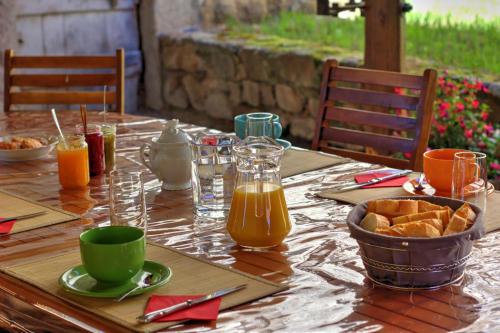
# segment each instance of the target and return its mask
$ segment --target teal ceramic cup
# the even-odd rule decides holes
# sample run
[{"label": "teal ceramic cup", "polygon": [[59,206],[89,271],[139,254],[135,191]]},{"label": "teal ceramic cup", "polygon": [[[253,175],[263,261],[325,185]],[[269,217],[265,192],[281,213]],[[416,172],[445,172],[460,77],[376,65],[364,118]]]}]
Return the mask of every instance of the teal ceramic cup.
[{"label": "teal ceramic cup", "polygon": [[[234,129],[236,134],[240,139],[244,139],[247,135],[260,136],[271,136],[274,138],[279,138],[282,133],[282,127],[280,123],[280,119],[278,115],[272,113],[262,112],[255,113],[243,114],[234,117]],[[273,135],[269,134],[272,133]]]},{"label": "teal ceramic cup", "polygon": [[100,282],[115,283],[121,283],[125,282],[139,272],[143,266],[145,257],[145,236],[143,230],[139,228],[127,226],[108,226],[106,227],[96,228],[85,231],[80,236],[80,251],[82,262],[89,275]]}]

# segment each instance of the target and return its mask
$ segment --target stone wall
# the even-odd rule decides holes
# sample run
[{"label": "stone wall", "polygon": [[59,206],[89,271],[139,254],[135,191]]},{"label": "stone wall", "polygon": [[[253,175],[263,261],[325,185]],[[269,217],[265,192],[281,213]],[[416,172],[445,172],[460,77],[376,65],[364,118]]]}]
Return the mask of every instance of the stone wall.
[{"label": "stone wall", "polygon": [[278,15],[282,11],[297,11],[311,13],[316,13],[316,0],[203,0],[202,5],[201,16],[204,27],[212,27],[210,26],[224,23],[227,18],[231,17],[243,22],[258,22],[268,16]]},{"label": "stone wall", "polygon": [[173,34],[183,31],[203,28],[209,30],[222,24],[230,17],[245,22],[257,22],[270,15],[276,15],[282,11],[299,11],[311,13],[316,12],[316,0],[144,0],[139,2],[140,10],[141,42],[144,55],[145,71],[144,76],[145,88],[145,105],[149,108],[160,111],[164,107],[161,95],[161,85],[157,83],[160,79],[160,65],[158,36],[164,34]]},{"label": "stone wall", "polygon": [[312,138],[315,125],[315,115],[317,111],[322,66],[323,62],[305,51],[283,52],[250,46],[242,41],[223,41],[212,34],[199,32],[180,36],[162,36],[160,41],[162,63],[163,101],[167,108],[182,120],[223,128],[224,123],[231,127],[232,119],[236,114],[264,111],[272,112],[280,115],[282,122],[291,136],[308,140]]}]

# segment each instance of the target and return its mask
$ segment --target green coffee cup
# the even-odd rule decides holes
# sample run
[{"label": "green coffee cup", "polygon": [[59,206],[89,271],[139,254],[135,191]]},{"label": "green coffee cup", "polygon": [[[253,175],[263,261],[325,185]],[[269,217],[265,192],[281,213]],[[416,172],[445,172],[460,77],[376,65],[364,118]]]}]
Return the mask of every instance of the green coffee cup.
[{"label": "green coffee cup", "polygon": [[127,226],[108,226],[88,230],[80,234],[80,252],[83,265],[90,276],[99,281],[110,283],[122,283],[133,277],[143,267],[145,256],[145,238],[143,230],[139,228]]}]

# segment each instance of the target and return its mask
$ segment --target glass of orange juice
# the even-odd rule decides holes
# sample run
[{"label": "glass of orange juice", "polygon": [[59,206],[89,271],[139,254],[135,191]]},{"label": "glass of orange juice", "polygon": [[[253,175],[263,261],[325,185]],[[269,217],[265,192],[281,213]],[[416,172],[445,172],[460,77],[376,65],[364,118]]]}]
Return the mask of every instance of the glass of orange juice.
[{"label": "glass of orange juice", "polygon": [[256,249],[264,249],[279,245],[291,231],[291,225],[280,176],[280,164],[284,148],[269,137],[249,137],[234,146],[233,150],[236,157],[236,165],[237,169],[235,189],[233,195],[227,225],[227,229],[232,239],[241,246]]},{"label": "glass of orange juice", "polygon": [[57,146],[57,155],[59,176],[59,180],[62,187],[66,189],[70,189],[81,188],[87,186],[90,180],[89,167],[88,147],[84,135],[76,135],[74,136],[66,136],[64,142],[62,139]]}]

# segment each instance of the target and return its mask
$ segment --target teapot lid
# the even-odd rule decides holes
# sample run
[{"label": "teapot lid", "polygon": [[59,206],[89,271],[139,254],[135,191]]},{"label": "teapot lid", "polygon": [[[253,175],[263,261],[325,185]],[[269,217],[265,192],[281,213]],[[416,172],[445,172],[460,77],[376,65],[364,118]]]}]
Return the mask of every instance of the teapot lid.
[{"label": "teapot lid", "polygon": [[166,122],[165,126],[160,136],[157,141],[159,143],[189,143],[189,137],[185,132],[178,128],[179,120],[177,119],[173,119]]}]

